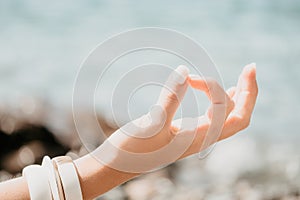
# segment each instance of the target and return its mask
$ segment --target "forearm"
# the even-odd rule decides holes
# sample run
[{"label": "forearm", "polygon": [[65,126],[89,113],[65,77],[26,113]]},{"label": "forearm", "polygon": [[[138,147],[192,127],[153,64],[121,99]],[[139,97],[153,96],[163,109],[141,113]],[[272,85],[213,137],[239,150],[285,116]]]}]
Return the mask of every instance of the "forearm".
[{"label": "forearm", "polygon": [[125,182],[139,175],[139,174],[130,173],[118,171],[102,164],[94,158],[88,154],[83,157],[76,160],[74,162],[76,166],[81,186],[81,188],[84,199],[91,199],[96,197]]},{"label": "forearm", "polygon": [[30,198],[30,197],[26,180],[22,177],[18,177],[18,178],[13,179],[0,183],[0,199],[7,200],[29,200]]},{"label": "forearm", "polygon": [[[90,155],[87,155],[74,161],[78,175],[82,192],[84,199],[91,199],[98,196],[123,183],[139,175],[138,173],[131,173],[119,171],[102,164]],[[248,126],[249,122],[256,100],[258,90],[256,80],[256,71],[254,65],[250,65],[243,70],[235,90],[228,95],[234,99],[234,107],[232,113],[226,112],[229,116],[224,125],[219,140],[229,137]],[[152,152],[154,150],[161,149],[170,142],[168,135],[170,131],[171,124],[164,125],[163,129],[160,129],[160,133],[149,139],[144,138],[136,140],[132,137],[124,140],[124,137],[115,136],[115,144],[126,151],[138,153]],[[0,183],[0,199],[30,199],[28,188],[26,180],[22,177]],[[196,133],[192,143],[179,158],[180,159],[196,153],[202,150],[207,146],[203,146],[203,142],[209,134],[207,130],[212,124],[202,120],[200,124],[196,123]],[[118,156],[109,161],[128,164],[126,157],[122,156],[124,152],[111,152],[109,148],[104,148],[104,157],[109,154]],[[161,158],[162,164],[166,164],[169,158],[161,156],[162,154],[158,155],[162,157],[152,157],[145,163],[138,161],[139,162],[130,163],[133,169],[141,169],[140,166],[134,166],[140,164],[148,164],[154,161],[158,162],[156,158]],[[176,148],[182,145],[183,140],[191,138],[190,127],[186,127],[188,131],[184,132],[184,126],[177,126],[175,130],[181,130],[181,139]],[[165,107],[168,112],[169,119],[173,118],[177,108],[172,101],[166,103]],[[144,134],[146,129],[142,128],[140,132],[130,133],[134,135]],[[194,82],[194,87],[198,87],[197,83],[201,83],[201,80],[190,80]],[[151,136],[154,130],[148,127]],[[174,155],[174,151],[170,151],[168,155]],[[142,117],[140,122],[145,122]],[[171,99],[167,95],[165,99]],[[226,110],[231,111],[230,106]],[[170,132],[173,133],[173,126]],[[199,118],[195,118],[198,123]],[[126,134],[122,134],[121,136],[126,136]],[[180,87],[175,87],[176,90]],[[116,162],[118,161],[125,161],[123,162]],[[172,162],[176,161],[171,159]],[[154,117],[152,119],[158,119]],[[212,142],[216,142],[214,139]]]},{"label": "forearm", "polygon": [[[113,169],[103,165],[91,156],[87,155],[74,161],[75,166],[76,166],[81,187],[82,192],[84,199],[91,199],[96,197],[125,182],[139,175],[139,174],[128,173],[119,171]],[[29,192],[26,180],[24,177],[20,177],[13,179],[0,183],[0,199],[11,200],[29,200],[30,198]]]}]

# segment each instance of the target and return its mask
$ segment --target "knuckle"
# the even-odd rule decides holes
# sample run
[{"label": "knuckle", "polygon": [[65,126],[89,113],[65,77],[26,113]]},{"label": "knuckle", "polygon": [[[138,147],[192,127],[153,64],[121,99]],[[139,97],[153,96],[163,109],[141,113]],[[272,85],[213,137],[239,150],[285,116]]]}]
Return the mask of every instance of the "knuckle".
[{"label": "knuckle", "polygon": [[154,115],[150,113],[149,114],[148,112],[147,117],[145,117],[144,121],[149,121],[147,122],[148,126],[149,127],[159,127],[164,126],[165,122],[165,116],[163,115]]},{"label": "knuckle", "polygon": [[171,103],[177,103],[179,101],[177,96],[178,95],[173,92],[171,92],[168,96],[168,101]]},{"label": "knuckle", "polygon": [[248,127],[250,124],[250,119],[245,119],[243,124],[244,126],[243,125],[244,129]]},{"label": "knuckle", "polygon": [[231,99],[229,99],[229,101],[228,105],[229,109],[233,109],[235,106],[235,104],[233,100]]},{"label": "knuckle", "polygon": [[165,119],[161,119],[157,118],[158,119],[152,118],[151,121],[151,125],[149,126],[154,127],[163,127],[165,124]]},{"label": "knuckle", "polygon": [[238,122],[240,129],[241,130],[246,129],[250,124],[250,118],[248,117],[240,117]]},{"label": "knuckle", "polygon": [[226,98],[225,103],[224,103],[227,108],[227,109],[232,110],[233,109],[235,105],[234,101],[227,97]]}]

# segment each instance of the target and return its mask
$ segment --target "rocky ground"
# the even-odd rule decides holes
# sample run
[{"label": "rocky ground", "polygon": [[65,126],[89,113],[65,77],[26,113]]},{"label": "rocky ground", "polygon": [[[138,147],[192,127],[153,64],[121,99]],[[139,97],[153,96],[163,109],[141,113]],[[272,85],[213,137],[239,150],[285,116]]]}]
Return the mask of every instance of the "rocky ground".
[{"label": "rocky ground", "polygon": [[[262,141],[247,135],[238,135],[232,139],[219,143],[206,159],[199,159],[195,156],[180,161],[164,169],[141,176],[118,187],[98,198],[100,200],[121,200],[125,199],[136,200],[190,199],[195,200],[206,199],[213,200],[217,199],[224,200],[230,199],[253,200],[257,199],[288,200],[300,199],[300,164],[299,149],[297,142],[291,143],[286,142]],[[0,104],[0,182],[19,175],[24,166],[35,163],[40,163],[43,156],[48,155],[52,157],[59,155],[67,154],[75,158],[85,154],[103,142],[104,138],[99,136],[97,129],[90,123],[91,113],[85,111],[80,114],[80,118],[83,123],[78,127],[84,129],[86,133],[84,137],[78,137],[72,116],[71,109],[57,107],[46,101],[30,97],[23,97],[17,100]],[[107,135],[111,134],[116,128],[99,115],[97,120]]]}]

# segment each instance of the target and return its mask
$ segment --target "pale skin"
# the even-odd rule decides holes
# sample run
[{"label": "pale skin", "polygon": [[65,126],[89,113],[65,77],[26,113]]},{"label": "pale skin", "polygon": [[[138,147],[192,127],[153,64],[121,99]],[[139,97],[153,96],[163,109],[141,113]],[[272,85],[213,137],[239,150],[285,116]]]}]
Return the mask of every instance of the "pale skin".
[{"label": "pale skin", "polygon": [[[250,64],[244,68],[240,76],[236,87],[232,87],[226,91],[226,96],[227,100],[226,107],[226,119],[218,141],[225,139],[248,127],[255,104],[258,93],[258,89],[256,79],[256,71],[255,64]],[[89,154],[74,161],[78,174],[84,199],[92,199],[131,179],[141,175],[140,173],[130,173],[117,170],[102,164]],[[176,122],[173,118],[180,102],[172,93],[163,94],[161,104],[167,113],[165,125],[158,134],[152,137],[142,139],[129,137],[121,141],[123,148],[129,151],[136,152],[146,152],[156,150],[169,143],[176,134],[182,127],[176,126]],[[29,200],[30,198],[26,181],[22,176],[11,180],[0,183],[0,199],[14,200],[18,199]],[[185,90],[186,87],[191,87],[197,90],[204,91],[210,99],[213,104],[218,104],[218,94],[225,93],[218,83],[210,79],[204,81],[195,77],[189,76],[184,83],[178,87],[178,90]],[[210,110],[209,107],[207,113],[200,117],[207,120],[202,120],[200,124],[196,127],[197,133],[191,145],[187,149],[178,159],[181,159],[197,153],[201,150],[202,145],[210,123]],[[184,94],[177,94],[179,97]]]}]

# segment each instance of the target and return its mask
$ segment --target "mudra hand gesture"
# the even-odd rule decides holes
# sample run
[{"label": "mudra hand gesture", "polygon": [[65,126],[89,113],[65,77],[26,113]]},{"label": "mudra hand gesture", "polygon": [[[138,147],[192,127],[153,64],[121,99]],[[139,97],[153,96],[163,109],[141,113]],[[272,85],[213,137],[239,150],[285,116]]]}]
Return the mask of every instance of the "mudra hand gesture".
[{"label": "mudra hand gesture", "polygon": [[[78,177],[71,177],[77,189],[68,191],[66,187],[70,188],[70,185],[61,185],[59,189],[70,195],[75,192],[82,195],[77,196],[77,199],[91,199],[98,196],[130,179],[134,178],[144,172],[150,171],[169,164],[177,160],[199,152],[216,142],[228,138],[249,125],[258,92],[256,80],[256,71],[255,64],[251,64],[246,66],[240,76],[236,87],[231,88],[225,92],[219,84],[214,80],[197,76],[189,75],[188,69],[182,66],[178,67],[170,76],[161,92],[158,101],[147,114],[127,124],[119,129],[114,133],[100,146],[94,151],[74,161],[74,166],[73,173],[77,173]],[[186,91],[189,86],[197,90],[204,91],[207,95],[211,102],[211,106],[207,110],[205,114],[196,118],[173,119],[174,116]],[[30,189],[28,186],[28,181],[31,177],[20,177],[0,184],[0,199],[29,199],[32,194],[43,196],[46,191],[50,191],[46,181],[43,187]],[[38,168],[45,171],[47,175],[47,170],[42,167]],[[51,188],[52,196],[54,191]],[[68,166],[73,166],[70,162]]]},{"label": "mudra hand gesture", "polygon": [[[170,75],[163,88],[156,104],[152,107],[148,113],[137,119],[125,125],[114,133],[97,149],[92,154],[97,160],[114,169],[125,172],[136,173],[143,173],[174,162],[179,159],[199,152],[216,142],[226,138],[234,134],[248,126],[255,103],[257,95],[256,71],[255,64],[251,64],[245,67],[238,81],[237,86],[231,88],[225,92],[218,82],[210,78],[201,78],[200,76],[190,75],[188,70],[185,66],[180,66]],[[212,103],[204,115],[196,118],[186,118],[174,120],[173,118],[189,86],[197,90],[204,91]]]}]

